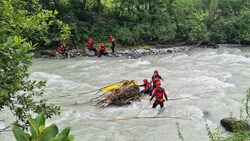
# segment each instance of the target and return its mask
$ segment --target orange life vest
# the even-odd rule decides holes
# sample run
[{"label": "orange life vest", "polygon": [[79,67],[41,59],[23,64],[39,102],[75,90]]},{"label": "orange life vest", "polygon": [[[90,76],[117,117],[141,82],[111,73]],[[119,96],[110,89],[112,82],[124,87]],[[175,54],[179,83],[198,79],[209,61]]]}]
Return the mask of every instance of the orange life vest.
[{"label": "orange life vest", "polygon": [[106,51],[106,46],[100,46],[100,51]]},{"label": "orange life vest", "polygon": [[155,88],[153,93],[155,96],[157,100],[162,100],[163,99],[163,95],[167,93],[166,92],[164,88],[158,87],[156,88]]}]

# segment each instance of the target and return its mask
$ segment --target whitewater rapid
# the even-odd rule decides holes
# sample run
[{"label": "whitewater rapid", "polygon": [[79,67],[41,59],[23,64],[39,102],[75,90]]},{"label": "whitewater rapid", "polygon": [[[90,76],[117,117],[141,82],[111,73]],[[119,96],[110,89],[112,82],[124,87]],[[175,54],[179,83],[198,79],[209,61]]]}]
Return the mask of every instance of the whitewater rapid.
[{"label": "whitewater rapid", "polygon": [[[138,59],[129,59],[125,57],[106,58],[88,57],[81,57],[63,60],[41,59],[34,59],[33,65],[30,69],[32,79],[48,81],[44,96],[48,101],[61,106],[61,115],[48,120],[48,124],[55,123],[59,126],[60,131],[66,127],[71,127],[71,134],[75,136],[76,141],[162,141],[168,140],[175,141],[179,140],[176,123],[179,122],[180,131],[184,139],[188,141],[209,141],[206,129],[206,123],[212,130],[218,127],[221,131],[225,130],[220,126],[220,119],[227,117],[232,113],[238,118],[240,114],[240,107],[243,107],[242,101],[245,97],[247,88],[250,88],[250,47],[222,47],[217,49],[201,48],[195,50],[163,55],[156,55],[144,56]],[[150,79],[155,69],[159,70],[159,74],[165,79],[162,82],[162,87],[166,88],[168,97],[176,100],[170,100],[165,103],[165,108],[159,112],[160,106],[153,110],[149,101],[150,97],[146,95],[141,98],[141,101],[133,102],[131,105],[122,107],[112,106],[105,108],[101,108],[95,105],[98,101],[106,96],[90,101],[92,99],[97,97],[102,94],[91,93],[83,95],[78,95],[81,93],[95,90],[108,85],[116,83],[122,80],[136,80],[138,84],[142,84],[142,80],[146,78]],[[13,118],[7,109],[0,113],[4,121],[0,121],[0,128],[7,126]],[[12,132],[0,133],[1,140],[8,141],[14,140]],[[127,120],[116,120],[124,117]],[[137,116],[142,118],[132,118]]]}]

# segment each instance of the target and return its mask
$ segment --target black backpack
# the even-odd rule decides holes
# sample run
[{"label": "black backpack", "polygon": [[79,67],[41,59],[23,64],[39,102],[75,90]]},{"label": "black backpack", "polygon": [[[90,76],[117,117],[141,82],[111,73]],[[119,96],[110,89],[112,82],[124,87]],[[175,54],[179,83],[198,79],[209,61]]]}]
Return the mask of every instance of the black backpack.
[{"label": "black backpack", "polygon": [[160,93],[164,92],[164,89],[160,87],[158,87],[157,90],[158,93]]}]

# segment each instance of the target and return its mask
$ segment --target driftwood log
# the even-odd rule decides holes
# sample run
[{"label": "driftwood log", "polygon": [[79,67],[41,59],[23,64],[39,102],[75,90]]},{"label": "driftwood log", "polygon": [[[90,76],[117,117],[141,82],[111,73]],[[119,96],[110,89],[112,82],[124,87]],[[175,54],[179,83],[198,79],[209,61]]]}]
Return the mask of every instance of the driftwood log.
[{"label": "driftwood log", "polygon": [[228,117],[230,118],[225,118],[221,119],[221,124],[226,130],[227,131],[231,132],[238,131],[248,131],[250,130],[250,126],[249,125],[246,121],[240,120],[237,119],[233,117]]},{"label": "driftwood log", "polygon": [[139,86],[135,84],[136,85],[128,85],[130,86],[125,85],[117,89],[112,90],[110,94],[105,99],[98,102],[98,106],[99,105],[102,107],[107,107],[109,105],[113,104],[118,106],[122,106],[128,104],[130,104],[130,101],[139,100],[140,100],[139,98],[141,95]]}]

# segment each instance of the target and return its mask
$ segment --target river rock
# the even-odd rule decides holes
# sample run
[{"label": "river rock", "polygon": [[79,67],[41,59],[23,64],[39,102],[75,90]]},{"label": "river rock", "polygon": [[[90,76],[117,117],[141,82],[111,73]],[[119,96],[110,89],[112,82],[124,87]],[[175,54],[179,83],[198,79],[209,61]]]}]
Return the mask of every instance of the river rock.
[{"label": "river rock", "polygon": [[121,57],[123,55],[117,52],[113,53],[112,52],[108,52],[108,56],[111,57]]},{"label": "river rock", "polygon": [[44,58],[51,58],[56,56],[55,52],[48,50],[42,50],[40,53],[40,55]]},{"label": "river rock", "polygon": [[171,50],[167,50],[167,53],[173,53],[173,51]]},{"label": "river rock", "polygon": [[221,119],[221,125],[227,130],[225,131],[234,132],[236,130],[240,130],[249,131],[250,129],[250,128],[249,124],[245,121],[239,120],[233,117],[227,117],[229,118],[225,118]]},{"label": "river rock", "polygon": [[87,48],[84,49],[85,52],[84,57],[85,55],[91,57],[92,57],[96,55],[94,51],[92,50],[90,50]]},{"label": "river rock", "polygon": [[[173,47],[169,48],[169,47],[167,48],[163,46],[156,46],[154,47],[146,48],[142,48],[136,47],[132,49],[118,50],[117,49],[115,53],[113,53],[110,51],[108,51],[109,55],[106,56],[109,57],[120,57],[122,56],[134,59],[136,59],[146,55],[157,55],[161,54],[162,55],[172,53],[180,52],[184,51],[188,51],[192,49],[194,49],[194,47],[190,46]],[[56,52],[50,51],[45,51],[41,52],[42,57],[45,58],[54,58],[61,59],[74,57],[79,56],[87,56],[91,57],[96,56],[95,52],[91,50],[87,49],[89,48],[79,49],[78,48],[76,49],[67,50],[68,52],[68,56],[65,56],[60,54]]]},{"label": "river rock", "polygon": [[73,50],[68,50],[68,58],[76,57],[77,56],[81,56],[83,54],[81,50],[77,49],[71,49]]},{"label": "river rock", "polygon": [[68,58],[66,56],[61,54],[57,52],[55,52],[56,56],[56,59],[63,59]]},{"label": "river rock", "polygon": [[132,53],[131,58],[136,59],[141,57],[142,55],[142,53],[138,50],[136,50]]}]

